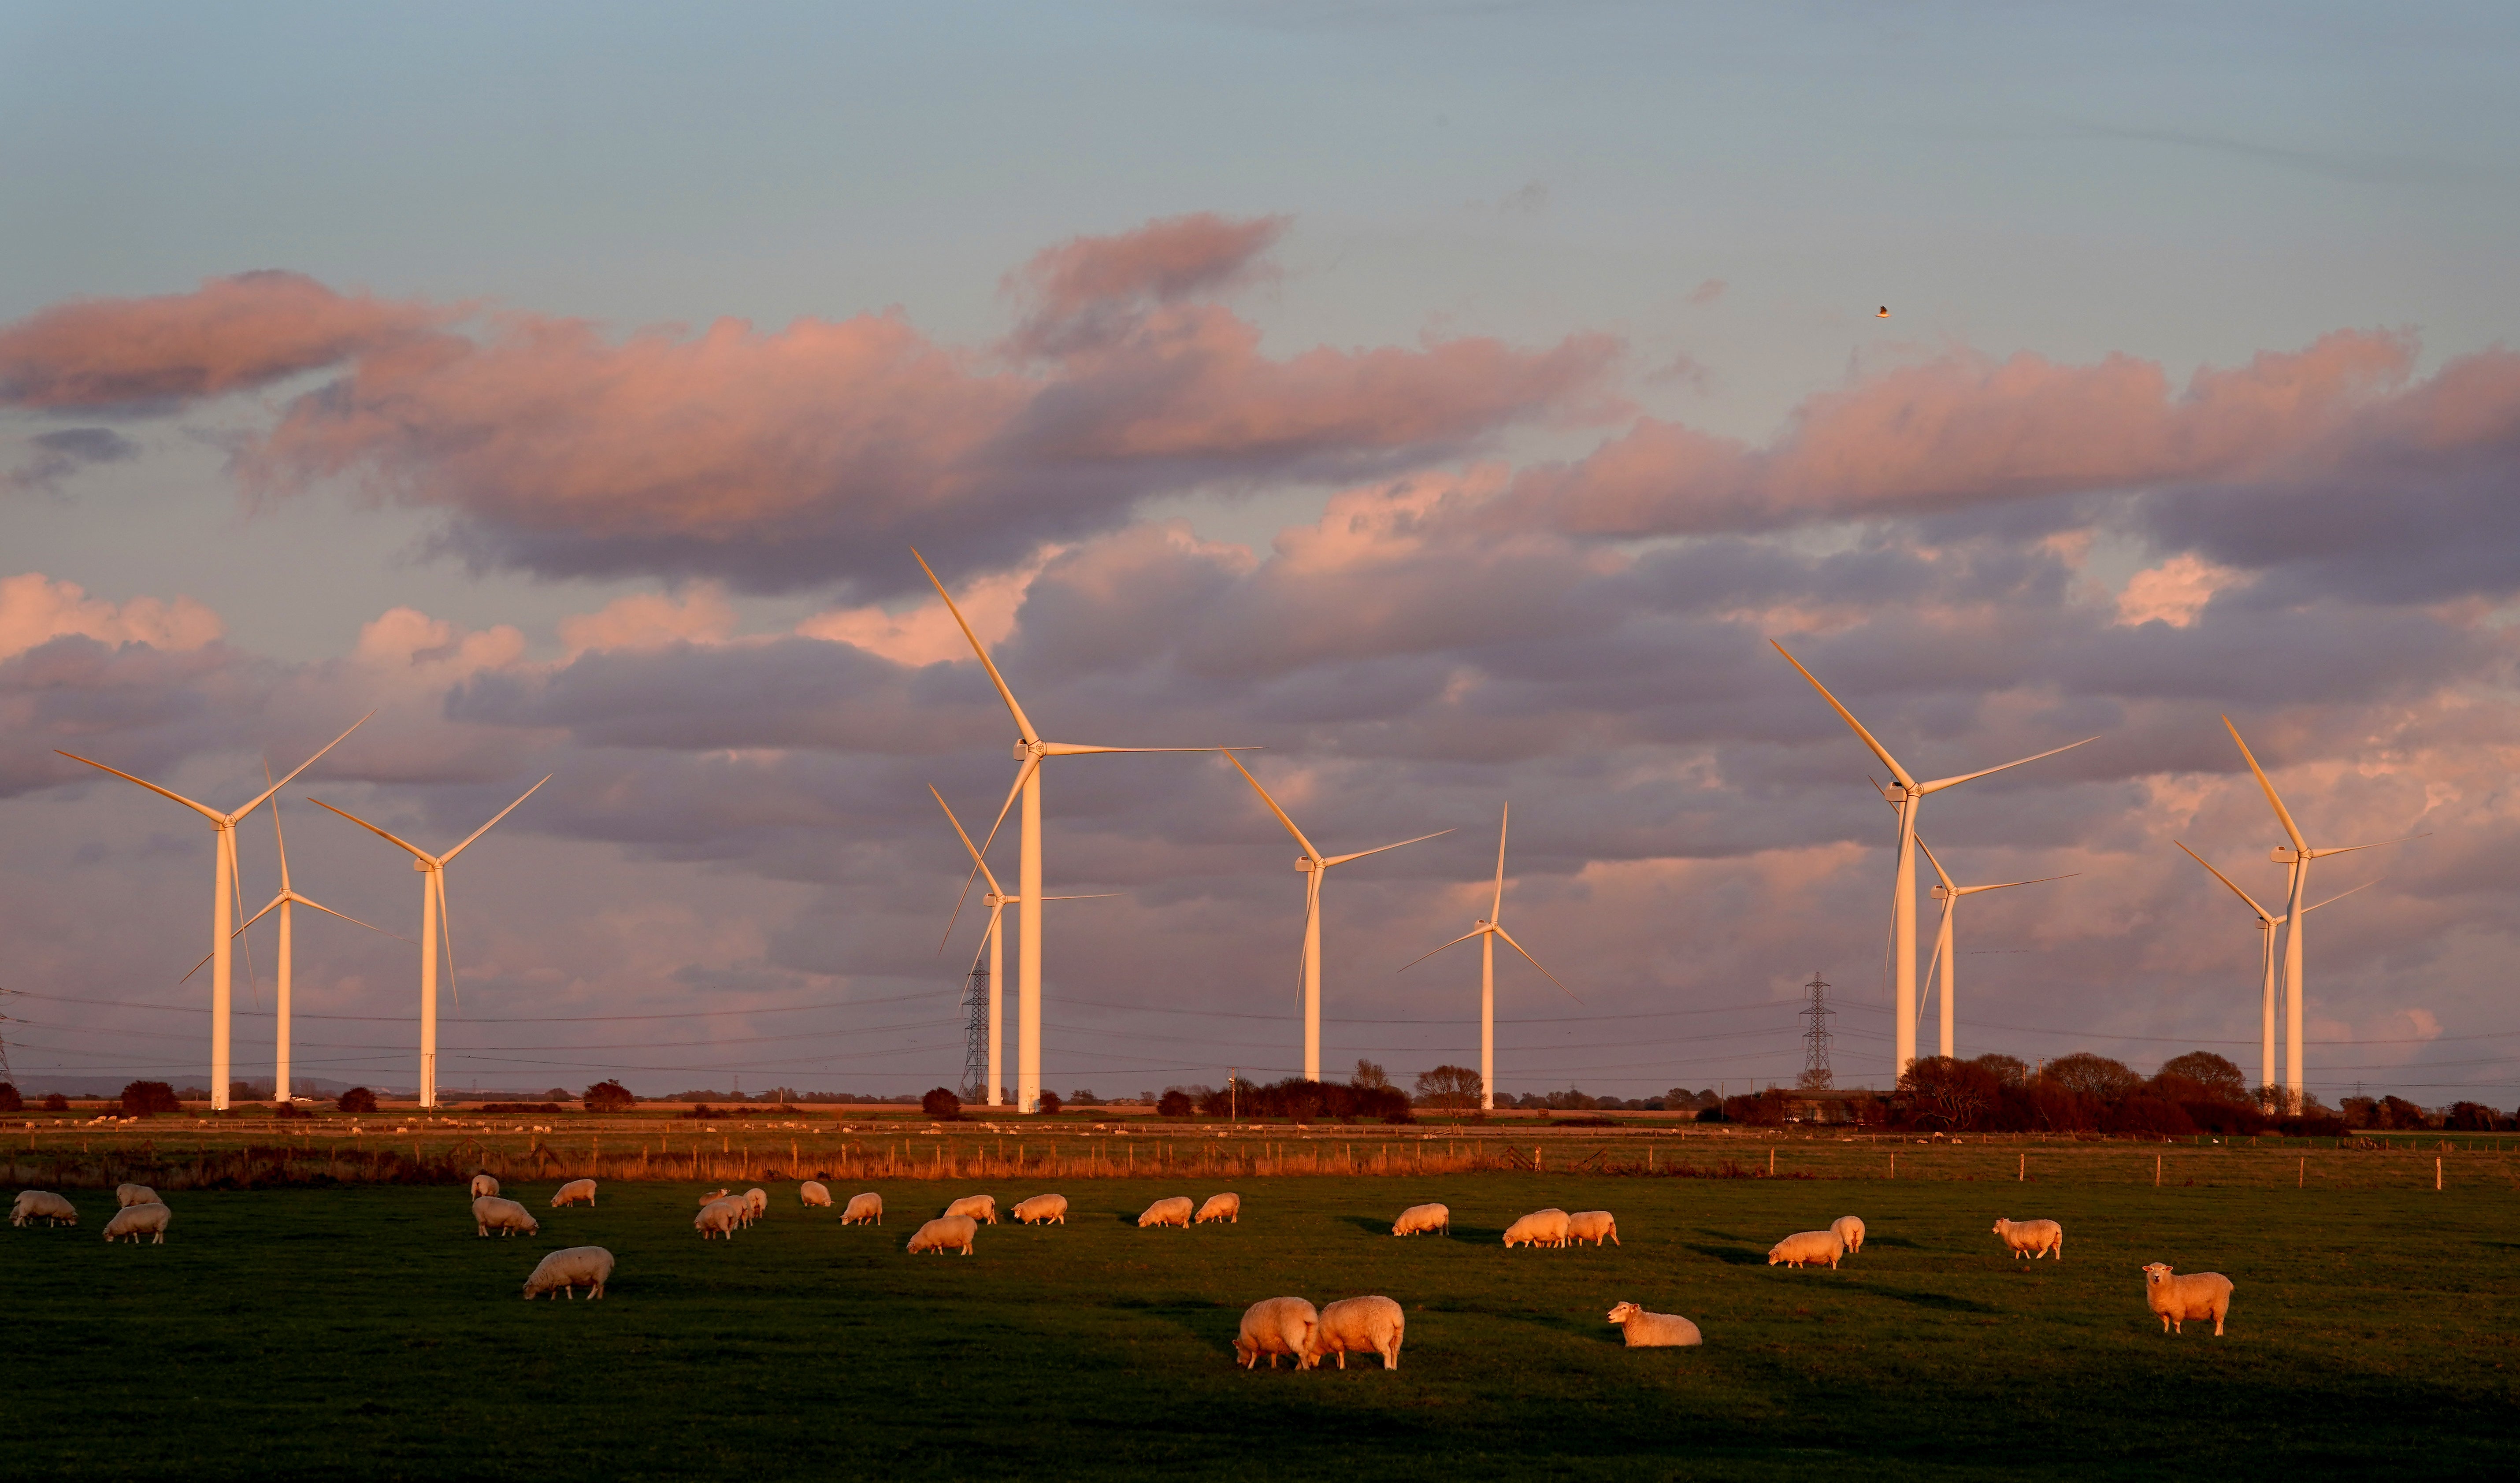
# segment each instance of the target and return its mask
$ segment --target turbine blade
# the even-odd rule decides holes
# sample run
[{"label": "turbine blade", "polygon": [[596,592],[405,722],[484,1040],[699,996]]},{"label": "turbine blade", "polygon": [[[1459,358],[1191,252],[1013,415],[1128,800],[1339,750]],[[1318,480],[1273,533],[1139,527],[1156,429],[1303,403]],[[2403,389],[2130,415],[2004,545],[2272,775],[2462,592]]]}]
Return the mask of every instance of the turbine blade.
[{"label": "turbine blade", "polygon": [[551,774],[547,774],[511,804],[494,816],[442,858],[441,865],[450,863],[467,848],[512,812],[550,780]]},{"label": "turbine blade", "polygon": [[[249,1003],[254,1010],[259,1011],[258,991],[250,949],[250,940],[240,928],[232,934],[232,940],[242,939],[246,954],[247,983]],[[242,887],[241,867],[235,851],[231,849],[229,862],[233,899],[240,901],[245,899]]]},{"label": "turbine blade", "polygon": [[1278,820],[1297,841],[1307,859],[1319,867],[1326,863],[1322,855],[1256,778],[1245,769],[1232,750],[1227,750],[1225,754],[1229,761],[1253,788]]},{"label": "turbine blade", "polygon": [[[975,952],[970,968],[967,970],[967,980],[971,973],[977,973],[988,949],[992,937],[1000,928],[1003,907],[1002,903],[992,907],[989,925],[975,946]],[[943,947],[940,943],[940,956]]]},{"label": "turbine blade", "polygon": [[1404,971],[1408,967],[1424,961],[1449,948],[1476,937],[1490,929],[1483,926],[1444,944],[1435,949],[1413,960],[1394,971]]},{"label": "turbine blade", "polygon": [[1772,644],[1822,697],[1863,742],[1905,786],[1913,789],[1916,786],[1914,779],[1833,695],[1778,643],[1772,640]]},{"label": "turbine blade", "polygon": [[418,860],[438,863],[425,851],[385,830],[335,806],[310,797],[308,801],[335,813],[406,850]]},{"label": "turbine blade", "polygon": [[1121,896],[1127,893],[1107,892],[1105,893],[1092,893],[1046,895],[1040,898],[1045,901],[1098,899],[1107,899]]},{"label": "turbine blade", "polygon": [[985,669],[1015,723],[1021,739],[1027,742],[1038,742],[1041,739],[984,648],[936,575],[917,550],[912,548],[914,558],[925,572]]},{"label": "turbine blade", "polygon": [[2388,840],[2354,846],[2321,848],[2308,851],[2312,858],[2317,859],[2409,841],[2430,835],[2431,831],[2424,831]]},{"label": "turbine blade", "polygon": [[2296,851],[2306,853],[2309,848],[2296,824],[2261,767],[2235,727],[2227,715],[2222,717],[2270,802]]},{"label": "turbine blade", "polygon": [[1947,889],[1958,890],[1957,885],[1940,864],[1938,859],[1919,833],[1916,837],[1916,842],[1932,866],[1937,876]]},{"label": "turbine blade", "polygon": [[1425,835],[1381,846],[1375,848],[1328,858],[1320,862],[1325,869],[1330,867],[1447,834],[1454,831],[1450,829]]},{"label": "turbine blade", "polygon": [[225,823],[227,816],[212,808],[130,774],[79,755],[56,749],[59,754],[113,774],[154,792],[191,808],[216,823]]},{"label": "turbine blade", "polygon": [[227,817],[231,820],[241,820],[290,783],[355,731],[377,712],[372,709],[298,766],[246,805]]},{"label": "turbine blade", "polygon": [[430,888],[435,891],[438,903],[438,918],[445,948],[448,989],[452,1002],[460,1007],[460,988],[455,954],[451,937],[451,918],[443,869],[429,873]]},{"label": "turbine blade", "polygon": [[993,874],[989,871],[979,850],[972,842],[954,812],[942,797],[940,791],[930,784],[931,794],[940,805],[958,836],[965,845],[981,874],[987,877],[992,891],[999,894],[1004,894]]},{"label": "turbine blade", "polygon": [[1506,930],[1499,926],[1495,928],[1497,935],[1505,941],[1528,961],[1563,992],[1580,1005],[1585,1003],[1543,966]]},{"label": "turbine blade", "polygon": [[1502,889],[1504,881],[1508,828],[1509,824],[1509,801],[1504,805],[1501,815],[1500,842],[1491,916],[1488,920],[1492,925],[1501,923]]},{"label": "turbine blade", "polygon": [[410,939],[372,924],[332,908],[303,895],[292,891],[290,896],[299,904],[389,937],[408,942]]},{"label": "turbine blade", "polygon": [[210,953],[205,953],[179,981],[179,985],[184,982],[188,982],[191,977],[210,962],[214,954]]},{"label": "turbine blade", "polygon": [[[1939,930],[1922,978],[1916,1004],[1913,1028],[1921,1032],[1926,1011],[1938,981],[1937,971],[1942,956],[1942,935]],[[1947,920],[1953,907],[1953,899],[1947,898],[1944,904],[1944,914]]]},{"label": "turbine blade", "polygon": [[285,893],[274,898],[245,922],[236,928],[232,936],[241,936],[245,931],[286,901],[292,899],[303,900],[303,897],[294,897],[292,893]]},{"label": "turbine blade", "polygon": [[2067,744],[2009,762],[1970,773],[1934,781],[1921,786],[1921,791],[1929,794],[1960,784],[2042,759],[2074,748],[2099,739],[2094,735]]},{"label": "turbine blade", "polygon": [[[276,846],[278,855],[281,891],[283,896],[291,895],[291,881],[279,804],[275,801],[273,805],[273,817]],[[267,757],[262,761],[267,783],[272,781]]]},{"label": "turbine blade", "polygon": [[1033,772],[1040,766],[1041,759],[1038,755],[1027,755],[1018,772],[1004,803],[980,848],[983,855],[992,846],[996,834]]},{"label": "turbine blade", "polygon": [[[1003,899],[1005,894],[993,875],[989,873],[979,849],[973,845],[955,815],[934,786],[930,784],[930,788],[973,861],[974,871],[968,874],[939,943],[938,954],[942,953],[959,919],[960,910],[967,900],[969,886],[977,876],[987,875],[991,894]],[[993,924],[996,920],[996,912],[993,908]]]},{"label": "turbine blade", "polygon": [[2202,857],[2182,842],[2174,840],[2175,844],[2220,880],[2253,910],[2263,921],[2272,922],[2281,920],[2275,918],[2244,890]]},{"label": "turbine blade", "polygon": [[2384,876],[2375,878],[2311,906],[2304,908],[2304,912],[2314,911],[2377,884]]},{"label": "turbine blade", "polygon": [[2070,873],[2056,876],[2015,881],[1985,884],[1957,888],[1958,894],[1963,895],[2031,884],[2042,883],[2076,876],[2082,873]]}]

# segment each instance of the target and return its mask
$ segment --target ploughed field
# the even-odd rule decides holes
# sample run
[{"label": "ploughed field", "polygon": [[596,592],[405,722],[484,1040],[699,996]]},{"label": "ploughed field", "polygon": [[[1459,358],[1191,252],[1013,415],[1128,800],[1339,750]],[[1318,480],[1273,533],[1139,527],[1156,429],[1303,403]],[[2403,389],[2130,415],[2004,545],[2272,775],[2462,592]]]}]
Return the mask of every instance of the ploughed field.
[{"label": "ploughed field", "polygon": [[[835,1181],[835,1199],[874,1187],[888,1205],[882,1228],[846,1228],[777,1181],[768,1218],[725,1243],[693,1233],[698,1184],[607,1182],[596,1208],[547,1209],[555,1181],[506,1183],[543,1223],[536,1238],[476,1238],[462,1186],[176,1191],[167,1245],[106,1245],[111,1191],[72,1189],[79,1228],[0,1230],[10,1366],[0,1404],[12,1476],[220,1478],[1068,1477],[1645,1478],[1975,1477],[2291,1477],[2375,1467],[2424,1477],[2507,1476],[2520,1448],[2520,1195],[2500,1180],[2446,1190],[1801,1180],[1692,1180],[1465,1174],[1242,1179],[1239,1225],[1139,1232],[1133,1216],[1157,1194],[1216,1192],[1199,1180]],[[1282,1293],[1327,1301],[1369,1291],[1400,1300],[1409,1324],[1401,1368],[1243,1372],[1230,1355],[1242,1308]],[[963,1193],[1013,1200],[1052,1189],[1072,1200],[1065,1228],[983,1227],[972,1258],[904,1255],[915,1226]],[[2173,1339],[2146,1309],[2139,1268],[2154,1260],[2235,1281],[2228,1337],[2192,1322]],[[543,1252],[577,1243],[610,1247],[619,1263],[606,1301],[521,1302],[518,1285]],[[1547,1204],[1616,1212],[1623,1247],[1506,1251],[1498,1238],[1511,1217]],[[1772,1242],[1852,1212],[1868,1223],[1868,1245],[1836,1272],[1764,1266]],[[1705,1348],[1627,1350],[1601,1316],[1623,1298],[1697,1321]],[[2063,1223],[2064,1261],[2016,1262],[1988,1229],[1998,1215]],[[1453,1206],[1452,1236],[1390,1237],[1400,1208],[1433,1199]]]}]

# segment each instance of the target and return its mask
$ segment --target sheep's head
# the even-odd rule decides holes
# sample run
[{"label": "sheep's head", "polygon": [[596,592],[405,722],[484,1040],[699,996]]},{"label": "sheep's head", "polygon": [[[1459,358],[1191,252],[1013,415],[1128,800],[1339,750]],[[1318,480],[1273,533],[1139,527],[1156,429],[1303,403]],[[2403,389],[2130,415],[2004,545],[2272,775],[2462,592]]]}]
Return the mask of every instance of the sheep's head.
[{"label": "sheep's head", "polygon": [[1607,1313],[1606,1323],[1623,1326],[1632,1319],[1639,1316],[1642,1311],[1640,1306],[1632,1301],[1622,1301]]},{"label": "sheep's head", "polygon": [[2147,1280],[2148,1285],[2157,1285],[2170,1280],[2173,1275],[2173,1269],[2169,1264],[2157,1262],[2145,1266],[2142,1270]]},{"label": "sheep's head", "polygon": [[1998,1218],[1992,1228],[1993,1234],[2003,1235],[2012,1222],[2005,1218]]}]

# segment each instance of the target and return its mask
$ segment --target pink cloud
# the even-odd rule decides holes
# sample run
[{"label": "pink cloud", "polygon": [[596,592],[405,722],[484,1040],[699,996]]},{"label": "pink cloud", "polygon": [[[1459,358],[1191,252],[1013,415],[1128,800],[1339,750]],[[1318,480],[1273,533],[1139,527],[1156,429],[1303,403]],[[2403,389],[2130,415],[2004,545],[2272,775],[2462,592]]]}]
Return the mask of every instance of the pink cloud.
[{"label": "pink cloud", "polygon": [[1005,282],[1007,289],[1031,302],[1032,313],[1014,342],[1030,354],[1107,334],[1136,307],[1225,291],[1268,274],[1260,256],[1283,234],[1291,219],[1281,215],[1237,220],[1202,211],[1154,221],[1133,231],[1104,237],[1078,237],[1041,252]]},{"label": "pink cloud", "polygon": [[218,614],[190,597],[179,596],[169,601],[143,596],[121,604],[90,598],[79,585],[31,572],[0,578],[0,658],[12,656],[65,635],[80,635],[111,646],[137,643],[167,651],[196,650],[221,637],[224,629]]}]

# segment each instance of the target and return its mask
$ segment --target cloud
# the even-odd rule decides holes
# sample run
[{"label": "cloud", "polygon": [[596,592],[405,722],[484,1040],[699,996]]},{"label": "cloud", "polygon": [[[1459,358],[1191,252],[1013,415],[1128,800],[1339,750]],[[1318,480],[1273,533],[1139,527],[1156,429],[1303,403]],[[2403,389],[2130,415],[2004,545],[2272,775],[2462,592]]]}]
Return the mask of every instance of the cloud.
[{"label": "cloud", "polygon": [[1079,237],[1042,251],[1005,282],[1007,290],[1028,303],[1028,317],[1012,342],[1028,354],[1058,355],[1122,334],[1146,307],[1236,289],[1270,273],[1261,256],[1290,226],[1290,218],[1279,215],[1236,220],[1203,212],[1153,221],[1133,231],[1104,237]]},{"label": "cloud", "polygon": [[6,659],[67,635],[82,636],[110,646],[140,644],[167,651],[196,650],[218,639],[225,629],[215,611],[186,596],[165,600],[143,596],[122,604],[88,597],[78,584],[51,580],[41,573],[29,572],[0,578],[0,659]]},{"label": "cloud", "polygon": [[616,600],[595,613],[565,617],[559,625],[560,638],[571,655],[593,649],[651,649],[680,643],[707,643],[725,640],[735,628],[735,615],[721,589],[710,583],[695,583],[679,597],[659,594],[636,594]]},{"label": "cloud", "polygon": [[1727,291],[1728,286],[1725,280],[1710,278],[1703,281],[1686,295],[1687,301],[1692,305],[1703,306],[1712,304],[1720,299]]},{"label": "cloud", "polygon": [[138,457],[140,444],[107,427],[72,427],[37,434],[29,439],[35,451],[31,460],[0,474],[0,490],[33,491],[53,489],[80,469],[94,464],[125,461]]},{"label": "cloud", "polygon": [[2159,565],[2136,572],[2116,599],[2119,622],[2130,626],[2157,620],[2176,628],[2188,628],[2219,590],[2232,585],[2243,577],[2237,570],[2208,562],[2183,552]]}]

